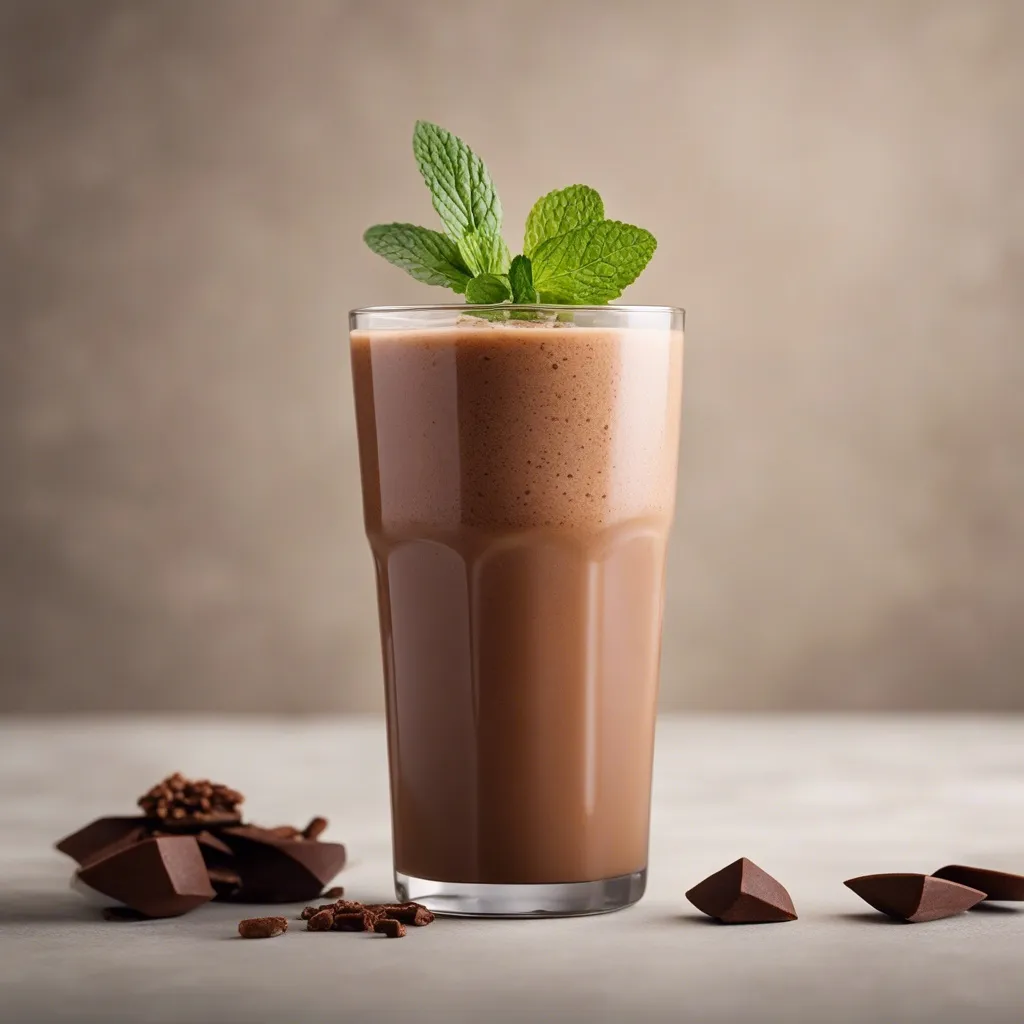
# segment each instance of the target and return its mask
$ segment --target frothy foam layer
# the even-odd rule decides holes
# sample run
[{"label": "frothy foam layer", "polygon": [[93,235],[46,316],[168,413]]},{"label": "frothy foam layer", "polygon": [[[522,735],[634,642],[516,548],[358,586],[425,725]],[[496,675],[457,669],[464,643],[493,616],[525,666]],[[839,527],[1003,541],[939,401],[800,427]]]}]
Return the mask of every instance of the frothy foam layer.
[{"label": "frothy foam layer", "polygon": [[364,416],[373,416],[374,430],[359,431],[376,444],[363,443],[362,456],[379,470],[379,501],[367,502],[368,523],[430,523],[436,526],[598,527],[642,515],[670,515],[674,501],[676,445],[666,441],[677,434],[682,335],[672,331],[490,324],[414,331],[353,332],[352,339],[357,386],[365,391]]}]

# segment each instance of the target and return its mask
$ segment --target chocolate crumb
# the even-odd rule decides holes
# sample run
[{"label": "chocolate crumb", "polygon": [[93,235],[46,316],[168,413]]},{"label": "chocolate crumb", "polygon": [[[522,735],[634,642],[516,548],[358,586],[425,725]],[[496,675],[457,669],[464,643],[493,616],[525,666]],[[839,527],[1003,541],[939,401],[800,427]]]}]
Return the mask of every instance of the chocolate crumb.
[{"label": "chocolate crumb", "polygon": [[376,933],[382,934],[389,938],[397,938],[406,936],[406,927],[400,922],[392,918],[383,918],[375,923],[373,931]]},{"label": "chocolate crumb", "polygon": [[238,925],[238,932],[241,937],[247,939],[267,938],[279,936],[287,930],[288,922],[284,917],[272,916],[247,919],[240,921]]},{"label": "chocolate crumb", "polygon": [[338,899],[344,896],[345,890],[343,886],[334,886],[321,894],[321,898],[330,899]]}]

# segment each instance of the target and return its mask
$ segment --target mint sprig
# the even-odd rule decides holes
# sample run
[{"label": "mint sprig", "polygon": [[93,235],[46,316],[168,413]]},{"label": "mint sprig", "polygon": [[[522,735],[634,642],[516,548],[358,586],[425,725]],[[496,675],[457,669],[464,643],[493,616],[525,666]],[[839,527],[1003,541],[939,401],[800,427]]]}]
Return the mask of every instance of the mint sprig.
[{"label": "mint sprig", "polygon": [[414,129],[413,150],[422,175],[432,194],[434,206],[449,235],[457,239],[473,231],[479,231],[481,235],[490,236],[501,234],[502,208],[489,174],[482,160],[461,140],[443,128],[425,121],[418,121]]},{"label": "mint sprig", "polygon": [[624,288],[636,279],[652,257],[657,244],[650,232],[621,222],[605,220],[585,225],[541,242],[533,254],[535,287],[545,302],[568,304],[603,304],[620,296]]},{"label": "mint sprig", "polygon": [[423,283],[449,287],[457,293],[463,293],[473,274],[461,256],[458,246],[447,236],[439,232],[410,224],[394,223],[373,226],[365,232],[364,239],[369,248]]},{"label": "mint sprig", "polygon": [[437,125],[420,120],[414,130],[412,149],[446,233],[402,223],[375,225],[363,235],[369,248],[423,283],[447,286],[474,304],[499,304],[510,300],[516,304],[602,304],[618,297],[643,271],[658,245],[650,231],[606,218],[601,197],[592,187],[578,184],[550,192],[535,203],[527,219],[522,255],[513,258],[501,234],[502,208],[494,184],[482,160],[463,141]]},{"label": "mint sprig", "polygon": [[495,304],[507,301],[511,296],[511,291],[507,278],[494,274],[484,273],[473,278],[469,283],[466,290],[467,302],[475,304]]},{"label": "mint sprig", "polygon": [[512,302],[518,304],[532,304],[538,302],[538,294],[533,283],[531,259],[524,255],[518,255],[512,261],[509,273],[509,279],[512,295]]},{"label": "mint sprig", "polygon": [[604,220],[603,202],[596,190],[584,185],[571,185],[566,188],[550,192],[535,203],[527,218],[524,243],[524,254],[531,257],[543,241],[554,238],[587,224]]}]

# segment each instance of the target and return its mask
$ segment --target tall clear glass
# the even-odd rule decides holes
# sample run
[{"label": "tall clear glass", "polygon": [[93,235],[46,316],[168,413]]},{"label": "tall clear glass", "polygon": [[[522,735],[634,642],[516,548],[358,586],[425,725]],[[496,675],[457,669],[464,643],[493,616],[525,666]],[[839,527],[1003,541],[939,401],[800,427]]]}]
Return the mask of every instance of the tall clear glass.
[{"label": "tall clear glass", "polygon": [[366,308],[351,313],[351,344],[365,521],[376,569],[385,680],[396,888],[399,898],[415,900],[440,913],[506,916],[585,915],[618,909],[640,899],[646,882],[652,757],[661,639],[666,548],[675,502],[683,353],[683,310],[667,307],[450,306]]}]

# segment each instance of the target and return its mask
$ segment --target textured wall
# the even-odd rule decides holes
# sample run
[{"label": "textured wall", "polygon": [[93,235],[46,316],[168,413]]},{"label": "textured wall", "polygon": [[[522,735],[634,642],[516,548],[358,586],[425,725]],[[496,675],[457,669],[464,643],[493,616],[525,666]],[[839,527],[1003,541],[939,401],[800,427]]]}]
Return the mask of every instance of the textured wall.
[{"label": "textured wall", "polygon": [[414,118],[436,119],[464,136],[488,159],[514,227],[541,192],[581,179],[601,189],[612,214],[656,229],[662,247],[629,299],[689,307],[682,488],[668,599],[663,702],[672,707],[1024,707],[1024,4],[1012,0],[659,2],[318,2],[314,0],[5,0],[0,6],[0,706],[8,708],[378,708],[380,689],[372,574],[361,531],[344,314],[353,305],[441,298],[364,251],[358,235],[375,220],[434,220],[408,147]]}]

